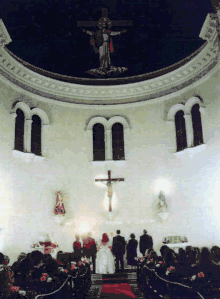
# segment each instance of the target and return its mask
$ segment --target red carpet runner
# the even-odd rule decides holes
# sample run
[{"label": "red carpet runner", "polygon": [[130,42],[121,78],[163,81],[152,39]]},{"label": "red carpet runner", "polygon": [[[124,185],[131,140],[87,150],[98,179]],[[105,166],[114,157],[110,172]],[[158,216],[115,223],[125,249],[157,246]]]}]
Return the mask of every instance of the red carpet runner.
[{"label": "red carpet runner", "polygon": [[137,298],[131,290],[131,286],[127,283],[113,284],[106,284],[104,283],[102,287],[102,292],[100,298],[104,297],[108,294],[122,294],[127,296],[131,298]]}]

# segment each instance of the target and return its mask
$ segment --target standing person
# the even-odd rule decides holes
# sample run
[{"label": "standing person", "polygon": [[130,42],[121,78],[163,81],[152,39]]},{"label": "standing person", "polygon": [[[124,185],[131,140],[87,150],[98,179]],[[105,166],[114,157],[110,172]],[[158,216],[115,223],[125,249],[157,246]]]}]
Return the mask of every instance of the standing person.
[{"label": "standing person", "polygon": [[115,273],[115,269],[114,258],[109,245],[109,239],[107,233],[103,233],[102,238],[102,239],[99,246],[98,245],[98,250],[96,260],[96,273],[101,274],[113,274]]},{"label": "standing person", "polygon": [[141,252],[144,257],[145,255],[145,253],[147,249],[153,249],[153,241],[151,236],[147,234],[147,231],[145,230],[142,232],[144,233],[140,238],[139,246],[140,250],[140,252]]},{"label": "standing person", "polygon": [[79,235],[76,235],[75,237],[76,241],[73,243],[74,254],[74,256],[78,261],[81,257],[81,246],[82,248],[81,243],[79,240]]},{"label": "standing person", "polygon": [[135,235],[133,234],[131,234],[130,237],[131,238],[128,243],[127,248],[127,264],[132,266],[136,266],[137,263],[136,262],[134,258],[137,257],[137,249],[138,243],[136,239],[135,240]]},{"label": "standing person", "polygon": [[94,240],[91,236],[91,232],[89,232],[87,236],[86,248],[87,250],[87,258],[93,257],[92,258],[93,268],[93,272],[95,275],[96,271],[95,273],[96,268],[96,264],[95,263],[97,250],[96,245],[95,238]]},{"label": "standing person", "polygon": [[119,261],[120,263],[120,270],[123,271],[124,269],[124,264],[123,257],[125,253],[125,245],[126,243],[124,237],[120,236],[120,230],[118,230],[116,231],[117,235],[113,239],[112,251],[113,253],[116,258],[116,272],[120,271],[119,270]]}]

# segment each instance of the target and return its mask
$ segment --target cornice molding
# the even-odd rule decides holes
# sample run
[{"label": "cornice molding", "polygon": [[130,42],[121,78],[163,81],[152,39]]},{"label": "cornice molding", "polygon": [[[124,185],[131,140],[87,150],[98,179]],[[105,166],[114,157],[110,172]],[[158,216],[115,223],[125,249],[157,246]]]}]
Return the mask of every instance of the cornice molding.
[{"label": "cornice molding", "polygon": [[[36,95],[62,102],[86,105],[115,105],[139,102],[148,100],[171,94],[188,86],[202,78],[214,68],[218,64],[219,52],[217,40],[217,36],[207,42],[206,46],[191,61],[171,72],[156,78],[136,83],[122,84],[124,85],[94,86],[63,82],[36,73],[20,63],[9,54],[4,47],[0,47],[0,74],[12,83],[33,94]],[[208,21],[203,24],[207,25]]]}]

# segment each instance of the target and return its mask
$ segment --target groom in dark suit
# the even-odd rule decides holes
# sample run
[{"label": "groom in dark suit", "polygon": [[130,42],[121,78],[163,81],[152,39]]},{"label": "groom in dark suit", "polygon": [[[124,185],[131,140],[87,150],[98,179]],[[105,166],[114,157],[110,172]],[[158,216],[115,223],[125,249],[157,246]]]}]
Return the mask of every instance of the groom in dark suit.
[{"label": "groom in dark suit", "polygon": [[123,257],[125,253],[125,245],[126,243],[124,237],[120,236],[120,230],[118,230],[116,231],[117,235],[113,239],[112,251],[114,256],[116,257],[116,272],[119,272],[119,261],[120,263],[120,270],[123,271],[124,269],[124,264]]}]

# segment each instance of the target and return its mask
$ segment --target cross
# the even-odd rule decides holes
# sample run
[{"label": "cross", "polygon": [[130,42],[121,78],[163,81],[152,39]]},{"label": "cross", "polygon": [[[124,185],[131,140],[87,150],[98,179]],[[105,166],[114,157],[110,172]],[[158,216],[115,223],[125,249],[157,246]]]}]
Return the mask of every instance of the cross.
[{"label": "cross", "polygon": [[[94,27],[98,26],[98,21],[77,21],[77,27]],[[132,21],[128,20],[117,20],[119,21],[114,20],[110,22],[112,22],[112,26],[131,26],[133,25]],[[106,8],[102,8],[102,18],[108,18],[108,9]]]},{"label": "cross", "polygon": [[111,178],[111,172],[112,171],[108,170],[108,179],[95,179],[96,182],[107,182],[108,191],[109,203],[109,212],[112,212],[112,208],[111,201],[113,193],[112,186],[112,182],[123,181],[124,181],[124,178]]}]

